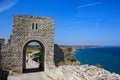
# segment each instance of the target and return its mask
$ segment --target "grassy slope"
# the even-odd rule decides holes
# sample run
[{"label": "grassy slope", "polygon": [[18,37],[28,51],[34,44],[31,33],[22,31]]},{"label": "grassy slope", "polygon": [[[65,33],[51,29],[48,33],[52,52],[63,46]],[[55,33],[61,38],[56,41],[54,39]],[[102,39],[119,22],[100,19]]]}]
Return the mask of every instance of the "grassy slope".
[{"label": "grassy slope", "polygon": [[26,53],[31,53],[35,51],[40,51],[40,47],[38,46],[27,46]]}]

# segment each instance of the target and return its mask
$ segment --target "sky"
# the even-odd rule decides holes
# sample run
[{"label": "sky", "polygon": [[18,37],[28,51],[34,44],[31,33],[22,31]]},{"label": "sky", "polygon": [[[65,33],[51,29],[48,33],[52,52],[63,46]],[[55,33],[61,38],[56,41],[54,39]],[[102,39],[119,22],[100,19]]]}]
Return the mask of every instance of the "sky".
[{"label": "sky", "polygon": [[0,0],[0,38],[5,38],[7,42],[7,40],[12,32],[12,18],[14,14],[22,14],[36,16],[46,16],[54,18],[55,24],[54,22],[55,32],[54,41],[56,44],[63,45],[96,45],[115,46],[120,46],[120,0]]}]

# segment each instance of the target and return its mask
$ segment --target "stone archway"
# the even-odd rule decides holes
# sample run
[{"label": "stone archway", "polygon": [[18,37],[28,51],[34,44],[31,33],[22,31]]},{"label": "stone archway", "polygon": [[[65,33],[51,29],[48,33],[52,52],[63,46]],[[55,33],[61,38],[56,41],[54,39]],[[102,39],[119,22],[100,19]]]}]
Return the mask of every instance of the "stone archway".
[{"label": "stone archway", "polygon": [[26,69],[27,71],[26,64],[27,64],[26,61],[27,60],[26,57],[27,53],[26,55],[27,52],[26,51],[29,43],[30,45],[31,42],[35,42],[38,43],[41,48],[42,52],[42,54],[40,59],[41,63],[40,61],[38,69],[34,68],[36,69],[32,69],[30,70],[39,71],[44,71],[44,63],[45,59],[44,61],[45,52],[45,48],[42,42],[41,42],[37,40],[29,40],[31,41],[27,41],[24,45],[23,50],[23,72],[27,72]]},{"label": "stone archway", "polygon": [[[7,45],[2,46],[2,52],[4,52],[2,60],[2,65],[4,69],[7,69],[12,70],[16,72],[22,73],[25,68],[25,63],[22,62],[25,62],[25,58],[24,58],[25,56],[23,54],[25,50],[26,44],[27,46],[30,42],[35,41],[39,43],[41,45],[43,45],[44,51],[44,59],[42,59],[43,64],[42,66],[44,71],[47,73],[49,73],[49,71],[55,68],[54,59],[54,22],[53,18],[49,17],[34,16],[20,15],[14,15],[13,18],[13,22],[12,35],[11,35]],[[2,41],[2,44],[4,44],[4,40],[1,40],[0,41]]]}]

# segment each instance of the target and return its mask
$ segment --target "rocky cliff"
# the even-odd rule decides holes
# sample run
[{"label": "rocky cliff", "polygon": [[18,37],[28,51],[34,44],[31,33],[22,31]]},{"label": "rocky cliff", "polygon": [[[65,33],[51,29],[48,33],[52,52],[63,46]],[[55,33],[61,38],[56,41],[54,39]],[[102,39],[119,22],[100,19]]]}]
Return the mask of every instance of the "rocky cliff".
[{"label": "rocky cliff", "polygon": [[60,66],[57,68],[51,71],[52,74],[54,74],[50,76],[55,80],[120,80],[120,75],[119,75],[115,73],[111,73],[108,71],[101,68],[95,67],[97,66],[82,65],[73,66],[69,65],[63,65],[65,66]]},{"label": "rocky cliff", "polygon": [[75,65],[80,64],[76,59],[72,53],[71,52],[71,48],[64,46],[59,46],[55,44],[54,47],[54,61],[56,66],[67,65]]},{"label": "rocky cliff", "polygon": [[64,53],[62,49],[60,48],[59,47],[56,43],[54,46],[54,61],[56,66],[58,66],[58,63],[63,62],[64,62]]},{"label": "rocky cliff", "polygon": [[[112,73],[102,68],[98,68],[97,66],[84,65],[76,64],[78,65],[73,65],[74,61],[77,61],[71,52],[71,48],[69,47],[63,46],[57,47],[59,46],[55,45],[55,54],[54,58],[55,62],[56,63],[58,67],[52,70],[51,71],[50,77],[54,79],[52,80],[120,80],[120,75],[115,73]],[[57,64],[61,63],[61,65],[59,65]],[[61,62],[62,60],[62,64]]]}]

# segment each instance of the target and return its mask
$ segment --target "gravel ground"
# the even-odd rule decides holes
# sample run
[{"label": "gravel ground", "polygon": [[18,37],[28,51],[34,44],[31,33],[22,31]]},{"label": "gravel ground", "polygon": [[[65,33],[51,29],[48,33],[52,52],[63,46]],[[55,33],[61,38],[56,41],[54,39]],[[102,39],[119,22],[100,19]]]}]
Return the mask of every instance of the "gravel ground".
[{"label": "gravel ground", "polygon": [[18,75],[10,76],[9,75],[8,80],[51,80],[49,77],[48,78],[44,72],[36,72],[34,73],[27,73]]},{"label": "gravel ground", "polygon": [[[10,75],[8,76],[8,80],[51,80],[49,77],[47,77],[47,75],[43,72],[36,71],[34,70],[32,71],[30,70],[30,72],[27,73],[24,73],[24,74],[19,74],[19,75]],[[37,68],[34,66],[31,65],[31,64],[27,64],[27,66],[26,67],[27,69],[30,69],[30,68]],[[37,69],[36,69],[37,70]]]}]

